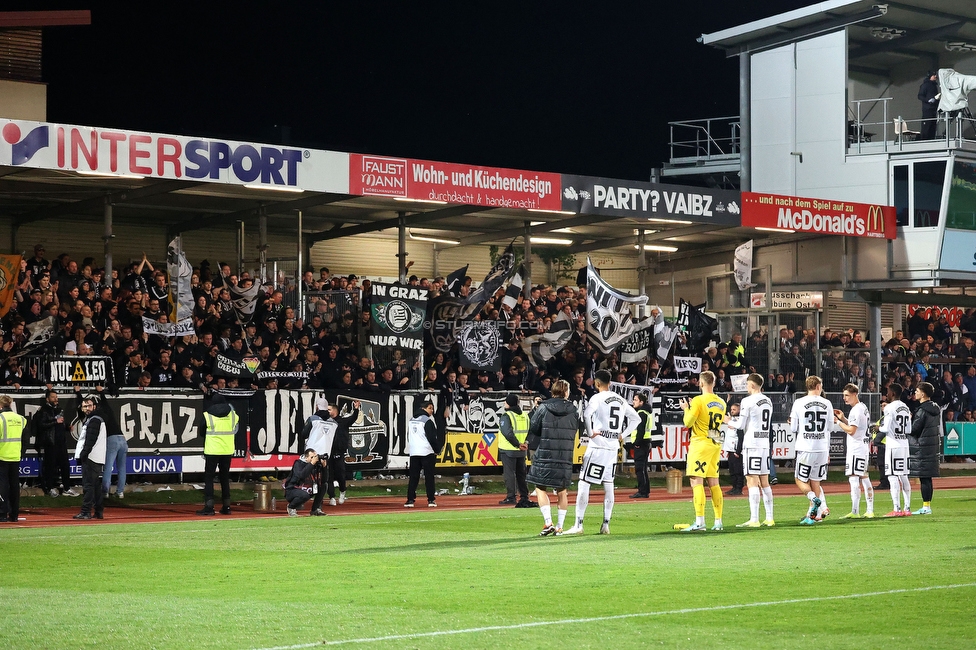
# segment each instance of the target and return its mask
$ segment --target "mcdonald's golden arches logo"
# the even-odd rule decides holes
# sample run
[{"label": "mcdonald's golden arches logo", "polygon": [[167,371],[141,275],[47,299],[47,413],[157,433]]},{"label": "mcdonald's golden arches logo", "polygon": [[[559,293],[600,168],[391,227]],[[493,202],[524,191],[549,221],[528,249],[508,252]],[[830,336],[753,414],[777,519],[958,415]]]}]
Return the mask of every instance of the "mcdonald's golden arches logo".
[{"label": "mcdonald's golden arches logo", "polygon": [[885,235],[885,225],[884,212],[882,206],[876,205],[871,205],[868,209],[866,221],[866,229],[868,233],[876,232]]}]

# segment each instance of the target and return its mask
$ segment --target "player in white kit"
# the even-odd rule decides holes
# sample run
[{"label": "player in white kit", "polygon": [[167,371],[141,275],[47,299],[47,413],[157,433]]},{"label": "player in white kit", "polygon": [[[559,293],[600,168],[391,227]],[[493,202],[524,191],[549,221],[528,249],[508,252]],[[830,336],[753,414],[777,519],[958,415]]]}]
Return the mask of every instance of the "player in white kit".
[{"label": "player in white kit", "polygon": [[860,497],[863,486],[866,502],[866,512],[863,517],[874,518],[874,492],[868,472],[869,443],[870,439],[868,432],[869,414],[867,406],[859,400],[859,388],[853,384],[846,384],[843,393],[843,398],[846,404],[852,408],[846,418],[840,409],[834,409],[835,423],[847,434],[846,443],[845,473],[848,477],[853,510],[842,518],[849,519],[861,518],[860,509]]},{"label": "player in white kit", "polygon": [[812,375],[805,380],[807,395],[794,401],[789,420],[791,429],[795,435],[796,447],[795,482],[799,489],[810,500],[810,509],[800,523],[804,525],[813,525],[828,513],[820,482],[826,479],[829,460],[830,431],[833,423],[833,409],[831,403],[822,396],[822,379]]},{"label": "player in white kit", "polygon": [[[885,445],[884,474],[888,477],[893,508],[885,517],[910,516],[911,487],[909,480],[909,446],[908,435],[911,430],[912,417],[909,408],[901,401],[902,387],[893,383],[888,389],[888,404],[884,407],[878,436]],[[900,497],[904,500],[900,504]]]},{"label": "player in white kit", "polygon": [[[762,376],[753,372],[747,379],[747,391],[749,395],[742,400],[740,408],[740,416],[743,422],[742,458],[748,489],[750,512],[750,520],[736,526],[743,528],[755,528],[774,525],[772,489],[769,484],[771,427],[773,408],[771,401],[761,391],[764,382]],[[760,525],[759,516],[760,499],[764,506],[766,518]]]},{"label": "player in white kit", "polygon": [[582,460],[576,500],[576,523],[562,535],[579,534],[583,533],[583,520],[589,497],[590,486],[602,484],[605,492],[603,523],[599,534],[609,534],[609,524],[614,503],[614,472],[621,441],[640,424],[640,417],[631,405],[621,396],[610,390],[611,374],[602,369],[595,374],[595,385],[598,391],[589,401],[584,412],[584,423],[588,437],[581,440],[587,447]]}]

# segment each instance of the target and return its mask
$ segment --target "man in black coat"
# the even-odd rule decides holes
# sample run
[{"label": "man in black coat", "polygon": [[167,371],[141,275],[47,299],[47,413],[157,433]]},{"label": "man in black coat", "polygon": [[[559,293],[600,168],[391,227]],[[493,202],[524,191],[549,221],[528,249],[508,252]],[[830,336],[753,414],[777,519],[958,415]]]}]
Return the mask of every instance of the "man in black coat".
[{"label": "man in black coat", "polygon": [[[58,405],[58,394],[53,390],[47,390],[44,403],[32,419],[36,447],[42,459],[41,480],[44,492],[53,497],[68,493],[70,487],[70,468],[67,444],[68,433],[63,411]],[[73,492],[67,496],[77,496]],[[61,491],[59,493],[59,475]]]},{"label": "man in black coat", "polygon": [[640,417],[640,423],[634,432],[632,441],[624,446],[632,449],[634,456],[635,470],[637,481],[637,491],[629,498],[649,498],[649,479],[647,471],[648,459],[652,444],[651,439],[652,433],[655,429],[655,421],[647,393],[639,392],[634,396],[633,405]]},{"label": "man in black coat", "polygon": [[[574,404],[566,399],[571,389],[567,381],[560,379],[552,385],[552,398],[540,403],[531,415],[527,447],[533,452],[532,465],[527,474],[527,481],[536,485],[535,491],[545,524],[539,536],[547,536],[561,533],[568,507],[568,497],[567,490],[572,481],[572,465],[576,436],[582,432],[582,421]],[[556,489],[558,499],[557,525],[553,525],[547,488]]]},{"label": "man in black coat", "polygon": [[[356,422],[359,417],[361,402],[357,400],[352,403],[353,409],[351,414],[341,416],[339,406],[331,403],[328,408],[330,419],[337,423],[330,455],[327,462],[328,474],[327,491],[329,498],[329,504],[333,506],[344,503],[346,496],[346,466],[345,459],[348,452],[349,436],[349,428]],[[335,492],[335,482],[339,483],[339,495],[337,503]]]},{"label": "man in black coat", "polygon": [[294,463],[290,474],[284,483],[285,493],[285,498],[287,502],[287,512],[289,516],[294,517],[298,515],[298,509],[313,496],[302,486],[310,479],[319,459],[318,455],[314,449],[309,448]]},{"label": "man in black coat", "polygon": [[919,88],[918,97],[922,104],[922,116],[923,120],[921,129],[920,140],[930,140],[935,138],[939,100],[937,98],[939,91],[937,71],[930,71],[929,72]]}]

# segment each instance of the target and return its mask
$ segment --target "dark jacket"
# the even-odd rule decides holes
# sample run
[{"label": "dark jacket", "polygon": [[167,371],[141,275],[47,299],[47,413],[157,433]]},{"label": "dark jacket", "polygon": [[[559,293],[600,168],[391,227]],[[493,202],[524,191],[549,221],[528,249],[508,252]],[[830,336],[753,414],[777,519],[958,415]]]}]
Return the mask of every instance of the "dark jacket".
[{"label": "dark jacket", "polygon": [[909,439],[911,452],[909,468],[912,477],[938,477],[940,472],[939,454],[940,456],[942,425],[941,410],[934,401],[930,400],[923,403],[914,414],[911,433]]},{"label": "dark jacket", "polygon": [[292,470],[290,474],[284,482],[284,487],[286,490],[292,488],[299,488],[308,481],[316,466],[306,461],[301,457],[294,462]]},{"label": "dark jacket", "polygon": [[918,99],[922,102],[923,116],[928,117],[936,116],[939,104],[939,100],[935,98],[939,91],[939,87],[937,83],[928,78],[919,86]]},{"label": "dark jacket", "polygon": [[552,398],[545,401],[532,412],[527,442],[529,449],[533,451],[532,465],[527,474],[526,480],[538,486],[555,488],[559,490],[566,489],[572,481],[572,464],[576,435],[582,432],[582,423],[574,404],[562,398]]},{"label": "dark jacket", "polygon": [[[60,406],[53,406],[45,400],[43,404],[31,420],[34,431],[36,448],[40,453],[66,450],[67,438],[67,428],[64,422],[64,413]],[[56,421],[60,415],[62,422]]]}]

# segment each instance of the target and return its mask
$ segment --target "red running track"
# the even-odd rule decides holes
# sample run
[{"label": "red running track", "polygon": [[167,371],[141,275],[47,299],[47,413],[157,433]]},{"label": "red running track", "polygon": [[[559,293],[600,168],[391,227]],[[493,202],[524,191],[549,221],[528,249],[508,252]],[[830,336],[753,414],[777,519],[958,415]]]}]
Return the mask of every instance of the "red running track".
[{"label": "red running track", "polygon": [[[87,526],[103,524],[175,522],[286,517],[284,502],[279,502],[277,512],[255,512],[250,501],[232,505],[232,515],[199,516],[195,514],[202,504],[144,504],[132,505],[112,499],[108,501],[103,520],[78,521],[71,518],[80,510],[81,498],[71,498],[72,507],[21,508],[19,523],[0,523],[0,528],[40,528],[56,526]],[[403,496],[379,496],[357,497],[353,494],[343,505],[334,507],[324,506],[329,516],[402,513],[407,515],[428,510],[425,498],[418,498],[415,509],[403,508]],[[438,510],[462,511],[467,510],[504,509],[512,507],[497,505],[502,495],[496,494],[461,496],[444,495],[437,498]],[[934,478],[935,490],[976,488],[976,476]],[[691,501],[691,489],[685,485],[681,494],[671,495],[662,488],[653,489],[650,499],[639,501]],[[774,487],[774,494],[781,497],[798,496],[798,490],[793,483],[781,483]],[[823,483],[826,494],[849,494],[848,484],[836,483]],[[627,498],[632,488],[617,489],[618,503]],[[307,506],[301,515],[308,516]],[[730,499],[746,498],[737,496]]]}]

